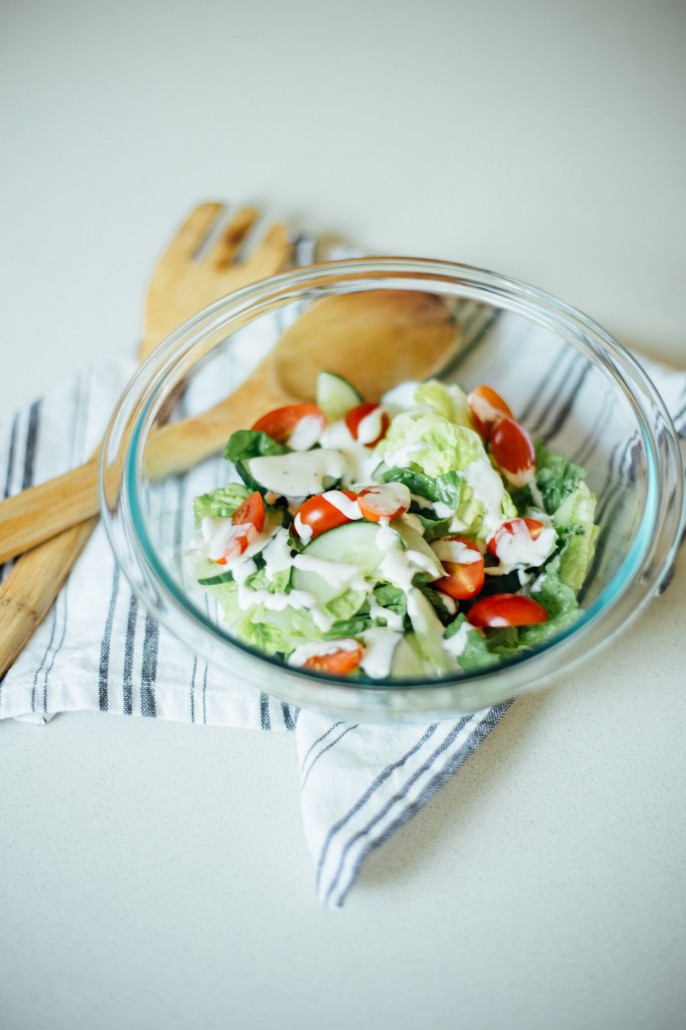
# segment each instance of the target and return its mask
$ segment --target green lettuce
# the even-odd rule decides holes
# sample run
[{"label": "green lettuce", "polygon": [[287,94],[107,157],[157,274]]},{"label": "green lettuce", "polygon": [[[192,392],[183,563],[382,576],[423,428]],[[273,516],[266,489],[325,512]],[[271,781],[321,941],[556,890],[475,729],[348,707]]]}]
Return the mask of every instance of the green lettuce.
[{"label": "green lettuce", "polygon": [[251,458],[261,456],[278,455],[291,452],[289,447],[279,443],[266,433],[253,430],[240,430],[233,433],[229,439],[223,453],[223,457],[234,463],[246,461]]},{"label": "green lettuce", "polygon": [[549,515],[553,515],[560,507],[565,499],[576,491],[580,483],[585,476],[585,470],[563,455],[554,454],[547,449],[541,441],[537,441],[535,446],[536,454],[536,484],[543,503],[544,509]]},{"label": "green lettuce", "polygon": [[567,495],[552,516],[553,525],[564,540],[560,555],[560,567],[559,574],[561,581],[577,592],[584,581],[594,553],[598,532],[598,526],[594,524],[596,499],[585,483],[581,480],[573,492]]},{"label": "green lettuce", "polygon": [[271,593],[289,593],[291,588],[291,579],[292,569],[285,569],[275,573],[272,579],[268,578],[265,566],[259,568],[246,579],[245,585],[254,590],[265,590]]},{"label": "green lettuce", "polygon": [[457,425],[446,418],[431,412],[409,411],[400,414],[393,419],[386,437],[376,446],[376,453],[385,460],[388,455],[392,459],[394,452],[403,451],[408,457],[400,463],[404,466],[409,461],[426,475],[436,477],[455,470],[459,471],[485,455],[481,440],[477,433],[463,425]]},{"label": "green lettuce", "polygon": [[426,475],[412,461],[408,467],[393,467],[383,472],[381,477],[383,482],[399,481],[407,486],[411,493],[421,496],[432,502],[438,501],[448,504],[456,510],[464,498],[465,490],[469,490],[461,474],[456,471],[450,471],[442,475],[434,476]]},{"label": "green lettuce", "polygon": [[407,599],[405,591],[398,587],[388,582],[381,582],[375,586],[373,592],[376,600],[379,605],[397,615],[404,616],[407,610]]},{"label": "green lettuce", "polygon": [[467,396],[455,382],[447,386],[436,380],[429,380],[420,384],[415,393],[415,403],[430,406],[436,414],[458,425],[474,430],[474,425],[469,408]]},{"label": "green lettuce", "polygon": [[229,518],[252,492],[242,484],[233,483],[226,486],[217,488],[207,493],[197,496],[194,500],[194,513],[196,527],[200,525],[203,518]]}]

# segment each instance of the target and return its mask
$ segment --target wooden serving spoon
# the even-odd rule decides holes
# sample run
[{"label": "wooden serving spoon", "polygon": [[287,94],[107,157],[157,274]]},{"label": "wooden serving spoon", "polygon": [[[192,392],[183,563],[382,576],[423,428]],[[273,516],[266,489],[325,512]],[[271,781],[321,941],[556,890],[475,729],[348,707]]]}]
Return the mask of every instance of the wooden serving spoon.
[{"label": "wooden serving spoon", "polygon": [[181,472],[221,449],[233,431],[249,427],[263,414],[275,408],[315,399],[317,375],[324,368],[349,380],[366,400],[376,400],[392,387],[406,380],[423,380],[438,372],[455,352],[459,333],[454,316],[438,296],[424,292],[380,289],[325,297],[316,302],[284,333],[271,352],[234,393],[200,415],[159,428],[146,445],[146,473],[155,480]]},{"label": "wooden serving spoon", "polygon": [[[401,381],[426,379],[441,369],[455,351],[459,333],[453,314],[438,296],[424,292],[380,289],[325,297],[313,303],[283,335],[270,353],[234,393],[206,411],[187,420],[158,427],[146,445],[146,473],[155,480],[183,471],[220,450],[234,429],[250,427],[259,416],[272,409],[314,399],[318,372],[325,368],[349,379],[366,399],[373,400]],[[21,552],[98,513],[97,460],[93,461],[0,503],[0,562]]]}]

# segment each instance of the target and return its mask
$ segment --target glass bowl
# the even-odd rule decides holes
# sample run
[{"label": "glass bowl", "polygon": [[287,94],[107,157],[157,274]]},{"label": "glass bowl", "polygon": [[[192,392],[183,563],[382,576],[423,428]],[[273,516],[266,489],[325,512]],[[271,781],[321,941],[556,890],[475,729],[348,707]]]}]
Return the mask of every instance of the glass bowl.
[{"label": "glass bowl", "polygon": [[[676,433],[663,402],[642,368],[615,340],[589,318],[538,289],[491,272],[453,263],[415,259],[387,258],[340,261],[289,272],[231,294],[183,325],[158,348],[128,384],[109,425],[101,458],[101,498],[103,518],[115,555],[136,594],[151,614],[198,654],[226,669],[227,680],[237,678],[285,701],[348,719],[378,722],[432,720],[472,712],[547,683],[609,641],[635,617],[658,589],[673,560],[683,521],[683,471]],[[582,611],[576,623],[532,653],[486,671],[428,680],[350,681],[287,666],[234,640],[183,561],[193,532],[193,497],[227,481],[221,450],[233,427],[230,395],[304,311],[324,297],[371,291],[416,291],[442,299],[456,328],[457,344],[437,377],[470,388],[485,382],[503,395],[529,433],[587,468],[587,484],[598,496],[599,535],[595,558],[580,597]],[[207,437],[203,455],[184,447],[191,434],[177,424],[223,403],[203,421]],[[323,368],[336,366],[325,339],[320,341]]]}]

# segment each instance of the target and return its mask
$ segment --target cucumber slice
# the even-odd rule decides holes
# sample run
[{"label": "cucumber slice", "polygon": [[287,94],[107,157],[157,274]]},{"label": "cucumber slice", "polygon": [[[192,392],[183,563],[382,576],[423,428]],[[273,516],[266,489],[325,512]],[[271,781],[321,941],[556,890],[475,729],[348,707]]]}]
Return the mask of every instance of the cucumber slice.
[{"label": "cucumber slice", "polygon": [[203,586],[214,586],[230,582],[234,579],[233,574],[229,569],[227,571],[206,577],[198,579],[198,583]]},{"label": "cucumber slice", "polygon": [[317,494],[334,487],[341,482],[346,472],[346,465],[344,457],[338,450],[323,448],[303,452],[294,452],[278,455],[260,456],[237,463],[236,468],[246,484],[263,492],[270,492],[280,496],[299,498]]},{"label": "cucumber slice", "polygon": [[329,422],[334,422],[344,417],[350,410],[363,402],[363,398],[353,385],[347,380],[338,374],[328,371],[321,371],[318,376],[316,387],[316,404],[325,414]]},{"label": "cucumber slice", "polygon": [[457,670],[457,659],[443,647],[443,636],[444,628],[434,611],[430,603],[416,587],[412,587],[408,592],[408,614],[414,630],[421,655],[426,661],[430,668],[431,672],[438,675],[451,673]]},{"label": "cucumber slice", "polygon": [[397,530],[407,548],[420,553],[426,557],[432,565],[435,575],[435,579],[445,575],[445,571],[434,551],[421,534],[401,518],[396,520],[392,524],[393,528]]},{"label": "cucumber slice", "polygon": [[407,678],[422,677],[426,675],[426,666],[421,656],[419,644],[415,634],[408,634],[399,641],[395,650],[391,670],[391,676],[398,679]]},{"label": "cucumber slice", "polygon": [[[385,554],[376,544],[379,525],[362,520],[345,524],[323,533],[305,546],[296,560],[292,581],[293,588],[313,593],[321,604],[325,604],[344,591],[347,587],[341,564],[354,566],[362,576],[373,574]],[[303,564],[311,567],[298,568],[299,560],[305,558]],[[312,559],[311,565],[306,559]]]}]

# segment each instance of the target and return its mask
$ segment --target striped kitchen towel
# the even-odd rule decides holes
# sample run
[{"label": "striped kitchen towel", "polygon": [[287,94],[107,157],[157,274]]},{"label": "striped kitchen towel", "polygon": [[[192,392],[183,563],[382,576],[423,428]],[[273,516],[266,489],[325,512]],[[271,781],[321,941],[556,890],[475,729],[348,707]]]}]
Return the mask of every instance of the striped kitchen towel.
[{"label": "striped kitchen towel", "polygon": [[[88,709],[133,716],[293,732],[300,766],[303,824],[315,864],[318,896],[328,906],[340,908],[366,856],[412,816],[460,766],[505,713],[509,705],[499,705],[464,718],[420,726],[378,726],[347,723],[293,708],[228,677],[192,654],[142,610],[114,562],[104,531],[99,525],[43,625],[0,683],[0,718],[14,717],[42,724],[58,713]],[[134,365],[130,357],[88,371],[0,424],[0,486],[6,497],[84,461],[104,430],[104,415],[111,410]],[[541,369],[540,383],[526,383],[526,393],[517,399],[517,409],[532,432],[552,441],[563,439],[565,417],[574,406],[583,403],[584,362],[573,355]],[[686,435],[686,374],[651,366],[651,371],[672,412],[682,438]],[[466,304],[460,315],[465,353],[469,354],[493,327],[493,316],[475,304]],[[590,454],[611,412],[600,406],[590,431],[573,452],[582,463]],[[611,516],[607,497],[600,496],[601,518]],[[615,459],[620,463],[632,461],[628,451]],[[0,570],[0,578],[7,578],[12,562]]]}]

